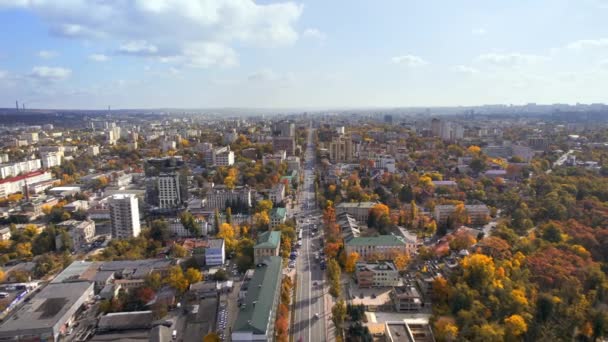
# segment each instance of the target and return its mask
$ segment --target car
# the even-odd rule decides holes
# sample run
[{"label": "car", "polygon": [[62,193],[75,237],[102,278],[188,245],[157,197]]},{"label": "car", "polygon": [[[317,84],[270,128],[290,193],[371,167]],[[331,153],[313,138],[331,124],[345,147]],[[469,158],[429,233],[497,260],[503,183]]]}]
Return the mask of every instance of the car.
[{"label": "car", "polygon": [[312,283],[314,284],[312,285],[317,286],[317,282],[316,281]]},{"label": "car", "polygon": [[319,319],[320,315],[319,317],[319,313],[315,313],[315,315],[314,315],[316,319]]}]

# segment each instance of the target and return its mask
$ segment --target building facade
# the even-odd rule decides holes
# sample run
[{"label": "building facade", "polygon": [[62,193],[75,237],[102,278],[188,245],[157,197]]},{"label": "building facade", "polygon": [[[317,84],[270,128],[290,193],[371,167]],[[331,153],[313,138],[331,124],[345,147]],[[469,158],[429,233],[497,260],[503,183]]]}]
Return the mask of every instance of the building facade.
[{"label": "building facade", "polygon": [[139,236],[140,232],[139,206],[136,196],[132,194],[118,194],[112,196],[109,201],[111,222],[111,232],[113,238],[124,239]]},{"label": "building facade", "polygon": [[367,261],[368,260],[391,260],[395,255],[408,253],[407,252],[406,244],[402,238],[392,235],[378,235],[380,236],[362,237],[355,237],[346,242],[345,243],[345,249],[348,256],[355,251],[359,255],[361,260]]},{"label": "building facade", "polygon": [[207,266],[217,266],[225,264],[225,246],[224,239],[211,239],[208,241],[208,245],[205,249],[205,261]]},{"label": "building facade", "polygon": [[380,287],[392,287],[400,285],[400,277],[397,269],[393,262],[389,261],[376,261],[378,262],[362,263],[357,263],[355,271],[357,281],[359,288]]},{"label": "building facade", "polygon": [[279,256],[280,248],[280,235],[281,235],[279,231],[267,231],[262,233],[258,236],[257,243],[254,247],[254,264],[260,262],[264,257],[271,256]]}]

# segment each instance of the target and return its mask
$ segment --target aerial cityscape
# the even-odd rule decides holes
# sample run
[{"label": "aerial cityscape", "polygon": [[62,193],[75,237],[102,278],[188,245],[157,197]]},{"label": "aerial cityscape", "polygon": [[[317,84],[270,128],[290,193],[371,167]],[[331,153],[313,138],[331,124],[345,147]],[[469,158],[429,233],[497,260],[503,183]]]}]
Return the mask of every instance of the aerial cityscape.
[{"label": "aerial cityscape", "polygon": [[599,0],[512,2],[449,1],[363,3],[355,1],[151,0],[100,1],[94,0],[0,0],[0,36],[6,48],[0,50],[0,342],[219,341],[335,342],[576,341],[608,341],[608,107],[605,92],[608,86],[608,3]]}]

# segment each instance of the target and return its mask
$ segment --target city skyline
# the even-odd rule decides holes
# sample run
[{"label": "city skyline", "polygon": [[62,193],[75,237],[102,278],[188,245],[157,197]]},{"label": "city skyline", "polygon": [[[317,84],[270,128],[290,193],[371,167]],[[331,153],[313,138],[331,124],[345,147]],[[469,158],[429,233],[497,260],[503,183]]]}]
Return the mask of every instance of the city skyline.
[{"label": "city skyline", "polygon": [[16,99],[30,108],[84,109],[119,108],[206,108],[221,107],[288,108],[423,107],[495,104],[606,102],[601,90],[608,85],[608,25],[602,20],[608,13],[608,3],[599,0],[492,3],[469,1],[446,3],[435,1],[420,3],[390,1],[381,5],[345,2],[227,1],[141,1],[111,3],[84,1],[10,1],[0,1],[0,36],[5,44],[0,51],[0,107],[14,107]]}]

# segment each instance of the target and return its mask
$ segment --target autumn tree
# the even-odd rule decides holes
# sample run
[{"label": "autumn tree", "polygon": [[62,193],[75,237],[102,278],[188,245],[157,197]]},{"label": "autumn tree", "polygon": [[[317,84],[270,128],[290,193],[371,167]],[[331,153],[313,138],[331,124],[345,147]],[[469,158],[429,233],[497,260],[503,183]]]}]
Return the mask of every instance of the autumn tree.
[{"label": "autumn tree", "polygon": [[400,252],[395,255],[394,254],[393,261],[396,267],[399,271],[405,271],[408,265],[410,260],[410,255],[406,252]]},{"label": "autumn tree", "polygon": [[182,268],[177,265],[176,266],[172,266],[169,270],[168,276],[164,280],[165,284],[169,285],[175,289],[180,293],[184,293],[188,288],[189,284],[188,279],[184,275]]},{"label": "autumn tree", "polygon": [[186,270],[185,275],[185,277],[188,281],[191,284],[199,282],[203,280],[203,276],[201,272],[199,270],[192,267],[190,267]]},{"label": "autumn tree", "polygon": [[495,274],[496,270],[494,262],[492,258],[483,254],[475,253],[464,258],[461,263],[464,273],[464,278],[468,285],[473,288],[479,290],[487,290],[488,286],[492,285],[495,278]]},{"label": "autumn tree", "polygon": [[528,328],[526,323],[524,319],[521,315],[515,314],[504,319],[505,327],[506,332],[510,335],[512,335],[516,337],[520,336],[526,332]]},{"label": "autumn tree", "polygon": [[221,342],[221,340],[220,338],[215,332],[211,332],[204,336],[203,341],[204,342]]},{"label": "autumn tree", "polygon": [[238,169],[234,167],[232,167],[228,169],[228,171],[227,175],[224,179],[224,183],[228,189],[234,189],[237,183],[238,179],[237,180],[238,174]]},{"label": "autumn tree", "polygon": [[343,299],[341,299],[336,302],[332,308],[332,320],[336,328],[339,329],[344,321],[345,317],[346,317],[347,309],[346,305]]},{"label": "autumn tree", "polygon": [[237,245],[236,235],[233,226],[227,223],[222,223],[216,236],[218,238],[224,239],[227,251],[231,251],[230,252],[234,251]]},{"label": "autumn tree", "polygon": [[442,341],[449,342],[457,340],[459,330],[455,322],[452,318],[448,317],[440,317],[434,324],[434,329],[435,335],[438,341]]},{"label": "autumn tree", "polygon": [[345,265],[345,271],[350,274],[354,273],[356,268],[356,264],[359,259],[359,254],[355,252],[351,252],[347,257]]}]

